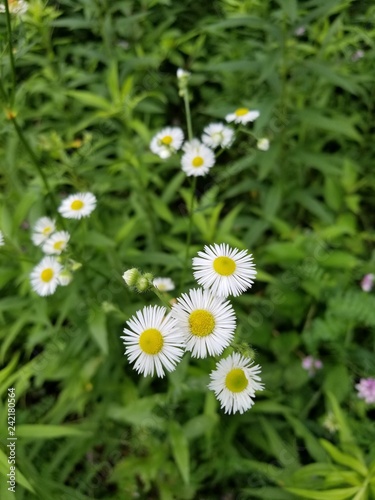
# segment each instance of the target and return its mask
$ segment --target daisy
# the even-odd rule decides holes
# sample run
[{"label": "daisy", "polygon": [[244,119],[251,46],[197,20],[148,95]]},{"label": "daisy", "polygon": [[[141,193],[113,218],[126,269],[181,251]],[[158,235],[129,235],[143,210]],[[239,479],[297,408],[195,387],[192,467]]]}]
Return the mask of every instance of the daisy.
[{"label": "daisy", "polygon": [[171,278],[166,278],[158,277],[153,280],[153,284],[159,291],[166,292],[171,291],[175,289],[175,285]]},{"label": "daisy", "polygon": [[45,242],[51,235],[56,229],[55,221],[48,217],[40,217],[36,222],[33,229],[33,233],[31,237],[34,244],[38,246]]},{"label": "daisy", "polygon": [[238,411],[242,414],[253,406],[254,403],[255,391],[260,391],[264,389],[264,385],[260,383],[261,379],[258,374],[260,373],[261,369],[259,365],[252,366],[254,361],[244,357],[237,353],[234,353],[229,356],[218,363],[215,370],[210,373],[211,381],[208,386],[209,389],[213,390],[221,406],[225,413],[233,414]]},{"label": "daisy", "polygon": [[[28,3],[22,0],[8,0],[9,12],[12,14],[19,14],[21,15],[27,12],[28,8]],[[0,13],[6,12],[5,5],[0,5]]]},{"label": "daisy", "polygon": [[174,153],[181,148],[184,139],[184,135],[182,129],[177,127],[166,127],[156,134],[151,141],[150,146],[150,150],[161,158],[164,159],[168,158]]},{"label": "daisy", "polygon": [[209,147],[214,149],[218,147],[225,148],[230,147],[233,142],[234,138],[234,131],[230,128],[221,123],[213,123],[204,128],[202,138],[203,143]]},{"label": "daisy", "polygon": [[78,219],[89,216],[96,206],[96,197],[91,193],[87,192],[85,193],[79,193],[73,194],[69,196],[64,200],[62,202],[58,210],[64,218]]},{"label": "daisy", "polygon": [[208,147],[195,140],[195,142],[191,141],[185,150],[185,154],[182,156],[181,161],[182,169],[186,174],[188,176],[202,176],[208,173],[209,169],[215,164],[215,156],[212,150]]},{"label": "daisy", "polygon": [[2,231],[0,231],[0,246],[3,246],[4,244],[4,237]]},{"label": "daisy", "polygon": [[198,252],[198,257],[193,257],[193,262],[194,276],[198,283],[205,288],[209,288],[213,294],[224,297],[230,295],[237,296],[241,294],[251,287],[256,275],[255,265],[251,254],[249,255],[246,250],[231,249],[227,244],[215,244],[212,246],[205,246],[203,251]]},{"label": "daisy", "polygon": [[182,150],[186,153],[187,153],[194,150],[194,149],[199,147],[201,144],[200,140],[196,139],[198,138],[193,138],[193,139],[189,141],[185,141],[182,147]]},{"label": "daisy", "polygon": [[68,242],[70,238],[70,234],[65,231],[58,231],[51,236],[44,244],[42,248],[44,253],[49,254],[60,254],[66,249]]},{"label": "daisy", "polygon": [[35,292],[42,296],[52,295],[55,291],[59,283],[59,275],[62,270],[62,267],[57,260],[53,257],[47,257],[43,258],[41,262],[34,268],[30,275],[31,285]]},{"label": "daisy", "polygon": [[158,377],[163,377],[165,373],[164,369],[171,372],[175,369],[183,354],[183,349],[184,345],[183,338],[176,328],[176,321],[169,315],[166,316],[166,308],[155,306],[147,306],[135,314],[127,323],[128,327],[124,329],[125,336],[122,336],[126,347],[125,352],[130,363],[134,363],[135,370],[145,376],[149,375],[153,376],[155,371]]},{"label": "daisy", "polygon": [[369,404],[375,403],[375,379],[373,378],[362,378],[359,383],[355,385],[356,390],[357,388],[358,393],[358,397],[365,400],[366,403]]},{"label": "daisy", "polygon": [[201,289],[191,289],[188,294],[182,294],[181,298],[177,299],[177,304],[172,307],[171,316],[177,320],[177,327],[182,333],[185,339],[187,350],[192,352],[192,357],[204,358],[210,355],[219,355],[229,345],[233,338],[236,326],[236,320],[234,310],[229,302],[213,295],[209,292]]},{"label": "daisy", "polygon": [[247,108],[239,108],[234,111],[234,113],[227,114],[226,117],[226,121],[229,122],[233,122],[237,123],[246,124],[249,122],[252,122],[260,116],[260,112],[258,110],[254,110],[252,111]]}]

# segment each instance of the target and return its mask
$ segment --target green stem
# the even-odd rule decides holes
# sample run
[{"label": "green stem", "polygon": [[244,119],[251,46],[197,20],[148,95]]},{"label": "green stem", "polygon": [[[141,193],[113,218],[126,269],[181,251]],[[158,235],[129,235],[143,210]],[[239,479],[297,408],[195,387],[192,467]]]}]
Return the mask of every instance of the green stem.
[{"label": "green stem", "polygon": [[16,84],[16,79],[15,64],[13,51],[12,36],[10,13],[9,9],[8,0],[5,0],[6,21],[7,27],[9,47],[9,52],[10,62],[12,77],[12,88],[10,102],[11,106],[13,106],[15,94]]},{"label": "green stem", "polygon": [[152,290],[167,309],[168,311],[171,309],[171,305],[159,290],[154,286],[153,286],[151,290]]},{"label": "green stem", "polygon": [[189,99],[188,88],[184,93],[184,100],[186,117],[188,133],[188,138],[190,142],[193,138],[193,133],[191,116]]}]

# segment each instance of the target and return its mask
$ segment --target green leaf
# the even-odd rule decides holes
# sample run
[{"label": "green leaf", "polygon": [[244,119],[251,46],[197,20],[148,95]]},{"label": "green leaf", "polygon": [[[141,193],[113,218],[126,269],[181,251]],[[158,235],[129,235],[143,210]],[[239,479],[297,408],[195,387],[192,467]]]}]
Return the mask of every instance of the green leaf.
[{"label": "green leaf", "polygon": [[89,330],[93,338],[101,350],[104,355],[108,355],[108,342],[107,335],[106,316],[103,310],[99,309],[92,309],[89,314],[88,321]]},{"label": "green leaf", "polygon": [[[4,475],[6,481],[8,478],[10,464],[8,464],[8,458],[2,450],[0,448],[0,474]],[[25,477],[20,471],[17,467],[16,470],[16,483],[20,484],[22,486],[26,489],[33,493],[35,493],[34,489],[33,488],[29,482]],[[19,426],[18,428],[17,426],[17,432],[18,430]]]},{"label": "green leaf", "polygon": [[17,437],[36,439],[52,439],[69,436],[83,437],[87,437],[90,433],[76,427],[65,425],[53,425],[31,424],[26,424],[22,425],[17,425]]},{"label": "green leaf", "polygon": [[342,465],[344,465],[356,471],[365,477],[367,475],[368,471],[365,465],[356,458],[342,452],[331,443],[323,439],[320,439],[320,442],[325,449],[327,451],[334,461]]},{"label": "green leaf", "polygon": [[67,94],[71,97],[90,107],[101,109],[107,111],[111,111],[112,107],[111,103],[102,97],[87,91],[68,91]]},{"label": "green leaf", "polygon": [[309,490],[294,488],[284,488],[288,491],[294,494],[299,498],[305,498],[313,500],[340,500],[353,499],[353,495],[358,492],[359,487],[353,487],[351,488],[333,489],[325,491],[316,491],[314,492]]},{"label": "green leaf", "polygon": [[189,485],[189,477],[190,473],[189,466],[189,450],[188,441],[181,426],[175,421],[171,421],[168,425],[169,429],[169,438],[171,443],[172,451],[175,460],[177,464],[182,477],[185,483]]}]

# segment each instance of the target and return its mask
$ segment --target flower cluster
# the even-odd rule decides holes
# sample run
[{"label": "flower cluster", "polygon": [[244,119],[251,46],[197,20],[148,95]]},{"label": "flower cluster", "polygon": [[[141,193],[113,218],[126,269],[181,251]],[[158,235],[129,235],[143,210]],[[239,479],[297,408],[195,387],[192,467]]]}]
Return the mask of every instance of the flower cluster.
[{"label": "flower cluster", "polygon": [[374,404],[375,402],[375,379],[373,378],[362,378],[358,384],[356,384],[355,388],[357,389],[358,393],[358,397],[362,399],[368,404]]},{"label": "flower cluster", "polygon": [[[247,251],[230,248],[227,244],[207,246],[192,261],[194,276],[201,288],[194,288],[178,297],[170,311],[163,307],[148,306],[139,311],[128,321],[122,337],[125,345],[125,353],[129,361],[140,374],[163,377],[166,371],[173,371],[186,350],[194,358],[205,358],[209,356],[219,356],[232,342],[235,334],[236,324],[235,312],[228,298],[229,295],[237,296],[251,288],[256,275],[255,266],[251,255]],[[238,353],[234,353],[219,361],[216,368],[210,375],[211,381],[208,387],[214,391],[226,413],[244,412],[254,404],[255,391],[262,390],[263,386],[260,382],[260,367],[253,364],[252,360]],[[134,268],[124,272],[123,278],[130,287],[139,288],[137,284],[144,275]],[[149,284],[160,290],[172,290],[174,286],[173,282],[160,278],[153,280],[149,278]]]},{"label": "flower cluster", "polygon": [[[183,130],[178,127],[167,127],[158,132],[152,139],[150,145],[150,150],[161,158],[166,159],[181,150],[182,151],[181,162],[181,167],[187,176],[192,176],[196,177],[206,175],[215,164],[216,161],[215,152],[219,147],[221,150],[229,148],[233,144],[235,137],[235,130],[221,122],[208,124],[204,129],[200,139],[191,137],[186,142]],[[260,116],[259,110],[251,110],[245,107],[241,107],[231,113],[226,115],[225,119],[227,123],[241,124],[245,125],[254,121]],[[185,96],[187,92],[188,81],[190,77],[190,73],[179,68],[177,75],[180,91],[180,95]],[[269,148],[269,141],[265,138],[261,138],[257,140],[257,148],[262,151],[267,151]]]},{"label": "flower cluster", "polygon": [[[40,247],[45,255],[43,259],[35,266],[30,275],[30,279],[31,285],[34,291],[41,296],[45,296],[52,295],[56,290],[58,286],[66,286],[72,281],[72,272],[79,268],[80,264],[69,258],[63,256],[67,249],[70,238],[69,232],[62,230],[57,230],[56,223],[54,219],[45,216],[38,219],[34,225],[31,238],[35,246]],[[65,218],[71,218],[78,219],[88,216],[94,209],[96,205],[96,199],[94,195],[90,193],[78,193],[68,197],[63,201],[58,209],[59,213]]]},{"label": "flower cluster", "polygon": [[307,371],[310,377],[314,376],[316,372],[317,371],[322,369],[323,368],[323,364],[321,360],[317,359],[316,359],[312,356],[306,356],[302,361],[301,365],[303,369]]},{"label": "flower cluster", "polygon": [[[26,1],[22,0],[8,0],[9,11],[11,15],[12,14],[21,15],[26,13],[28,9],[28,4]],[[2,13],[6,12],[6,10],[5,5],[0,5],[0,13]]]}]

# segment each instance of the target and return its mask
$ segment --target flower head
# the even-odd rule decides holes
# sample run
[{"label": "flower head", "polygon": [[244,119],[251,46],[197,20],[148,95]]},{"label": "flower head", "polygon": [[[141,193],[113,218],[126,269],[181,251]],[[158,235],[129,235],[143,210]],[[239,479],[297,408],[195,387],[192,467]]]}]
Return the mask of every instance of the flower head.
[{"label": "flower head", "polygon": [[215,156],[213,152],[210,148],[196,140],[190,142],[186,149],[184,154],[181,159],[182,170],[186,173],[187,176],[202,176],[208,173],[209,169],[215,164]]},{"label": "flower head", "polygon": [[181,68],[178,68],[177,71],[177,77],[178,79],[182,79],[187,78],[191,76],[191,74],[190,72],[185,70]]},{"label": "flower head", "polygon": [[33,233],[31,237],[34,245],[40,245],[46,241],[56,229],[55,221],[48,217],[40,217],[36,222],[33,229]]},{"label": "flower head", "polygon": [[73,194],[69,196],[64,200],[62,202],[58,210],[64,218],[79,219],[89,216],[96,206],[96,198],[93,194],[89,192],[79,193]]},{"label": "flower head", "polygon": [[302,364],[302,368],[306,370],[309,374],[309,376],[311,376],[315,375],[316,371],[321,369],[323,368],[323,364],[321,360],[317,359],[316,359],[312,356],[306,356],[302,361],[301,366]]},{"label": "flower head", "polygon": [[[26,1],[22,0],[8,0],[9,12],[12,14],[17,14],[21,15],[27,12],[28,8],[28,4]],[[0,5],[0,13],[2,13],[6,12],[5,5]]]},{"label": "flower head", "polygon": [[198,252],[198,257],[193,257],[193,262],[194,276],[198,283],[205,288],[209,288],[213,294],[224,297],[230,295],[237,296],[241,294],[251,287],[255,278],[256,274],[255,266],[251,254],[249,255],[246,250],[240,250],[231,248],[225,244],[215,244],[212,246],[205,246],[203,251]]},{"label": "flower head", "polygon": [[127,285],[130,287],[132,287],[136,285],[141,275],[137,268],[133,268],[129,269],[123,273],[122,277]]},{"label": "flower head", "polygon": [[255,391],[260,391],[264,389],[264,385],[260,383],[261,379],[259,376],[261,369],[259,365],[253,365],[253,361],[240,355],[239,353],[234,353],[229,356],[218,363],[215,370],[210,373],[211,381],[208,386],[209,389],[213,390],[224,412],[229,414],[238,412],[243,413],[252,407],[254,403]]},{"label": "flower head", "polygon": [[239,108],[234,111],[234,112],[227,115],[226,116],[226,121],[228,122],[232,122],[244,124],[247,124],[248,122],[252,122],[260,116],[260,112],[257,110],[252,110],[252,111],[247,108],[243,107],[244,108]]},{"label": "flower head", "polygon": [[180,360],[183,354],[184,341],[182,336],[176,328],[176,321],[169,315],[166,316],[166,308],[155,306],[148,306],[139,311],[127,322],[128,328],[124,329],[125,336],[120,337],[124,339],[125,349],[125,353],[130,363],[134,363],[135,370],[145,376],[149,375],[153,376],[156,371],[158,377],[163,377],[165,373],[164,370],[173,371]]},{"label": "flower head", "polygon": [[60,272],[58,276],[59,285],[64,286],[65,286],[69,285],[72,280],[73,277],[71,273],[67,270],[64,270]]},{"label": "flower head", "polygon": [[372,290],[374,282],[374,274],[369,273],[371,274],[366,274],[363,278],[361,282],[361,287],[364,292],[369,292]]},{"label": "flower head", "polygon": [[153,281],[153,285],[160,291],[164,292],[171,291],[175,289],[175,285],[171,278],[156,277]]},{"label": "flower head", "polygon": [[191,289],[188,294],[184,294],[179,298],[171,311],[171,316],[177,320],[177,327],[183,334],[186,344],[186,350],[191,351],[193,357],[204,358],[210,355],[219,355],[229,345],[233,338],[236,325],[236,320],[234,310],[229,302],[213,295],[209,292],[201,289]]},{"label": "flower head", "polygon": [[41,262],[34,268],[30,275],[31,286],[35,292],[41,296],[45,296],[52,295],[55,291],[59,283],[59,275],[62,270],[62,267],[57,260],[53,257],[47,257],[43,258]]},{"label": "flower head", "polygon": [[150,146],[150,150],[161,158],[164,159],[168,158],[174,153],[181,148],[184,139],[184,135],[182,129],[177,127],[166,127],[156,134],[151,141]]},{"label": "flower head", "polygon": [[66,249],[68,242],[70,238],[70,234],[66,231],[59,231],[55,233],[44,243],[42,248],[44,253],[49,254],[60,254]]},{"label": "flower head", "polygon": [[221,123],[213,123],[204,128],[202,138],[203,143],[209,147],[214,149],[218,147],[225,148],[230,147],[233,142],[234,138],[234,131],[230,128]]},{"label": "flower head", "polygon": [[354,387],[357,389],[359,398],[364,399],[367,404],[371,404],[375,403],[375,378],[362,378],[358,384]]},{"label": "flower head", "polygon": [[268,151],[270,146],[270,143],[268,139],[266,138],[260,138],[257,142],[257,149],[263,151]]}]

